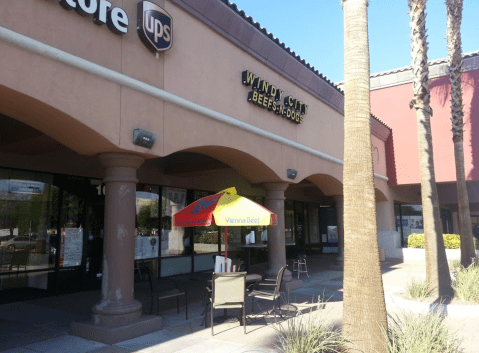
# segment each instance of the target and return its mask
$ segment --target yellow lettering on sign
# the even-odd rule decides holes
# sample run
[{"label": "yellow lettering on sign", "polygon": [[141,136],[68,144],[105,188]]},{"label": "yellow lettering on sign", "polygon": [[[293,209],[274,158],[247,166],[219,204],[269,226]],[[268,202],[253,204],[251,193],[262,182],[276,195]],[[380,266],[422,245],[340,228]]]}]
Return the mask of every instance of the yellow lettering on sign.
[{"label": "yellow lettering on sign", "polygon": [[269,99],[265,96],[263,98],[263,107],[267,108],[268,107],[268,103]]},{"label": "yellow lettering on sign", "polygon": [[276,101],[280,101],[281,100],[284,93],[284,91],[283,91],[279,89],[278,88],[275,98]]},{"label": "yellow lettering on sign", "polygon": [[258,93],[257,91],[253,91],[252,102],[255,103],[257,102],[258,98]]},{"label": "yellow lettering on sign", "polygon": [[262,105],[263,104],[262,99],[263,101],[263,95],[259,93],[258,96],[257,103],[258,105]]},{"label": "yellow lettering on sign", "polygon": [[291,96],[286,97],[288,98],[288,106],[292,107],[294,106],[293,97]]},{"label": "yellow lettering on sign", "polygon": [[272,109],[273,101],[273,100],[268,98],[267,110],[268,109],[270,112],[273,108]]},{"label": "yellow lettering on sign", "polygon": [[248,86],[253,84],[254,80],[256,77],[257,76],[248,70],[243,73],[243,84]]},{"label": "yellow lettering on sign", "polygon": [[270,84],[270,88],[268,93],[269,93],[268,95],[272,97],[275,97],[277,92],[277,90],[275,86],[271,85]]},{"label": "yellow lettering on sign", "polygon": [[268,91],[269,83],[267,81],[263,81],[262,84],[261,91],[265,93],[266,95]]}]

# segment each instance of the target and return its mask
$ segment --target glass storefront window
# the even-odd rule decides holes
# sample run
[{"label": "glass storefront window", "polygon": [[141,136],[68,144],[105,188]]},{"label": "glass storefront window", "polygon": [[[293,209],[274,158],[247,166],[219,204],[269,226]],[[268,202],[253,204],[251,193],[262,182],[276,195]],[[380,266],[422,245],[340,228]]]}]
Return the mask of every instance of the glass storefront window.
[{"label": "glass storefront window", "polygon": [[423,233],[423,224],[422,209],[422,205],[396,205],[395,210],[395,214],[397,223],[396,225],[399,233],[402,231],[402,237],[403,247],[407,247],[409,235],[415,233]]},{"label": "glass storefront window", "polygon": [[318,244],[321,242],[320,239],[319,218],[319,205],[310,203],[308,204],[309,214],[308,220],[309,222],[309,243],[314,244]]},{"label": "glass storefront window", "polygon": [[[35,272],[41,270],[54,270],[56,259],[55,238],[57,234],[58,212],[59,189],[53,185],[53,176],[48,174],[4,169],[0,169],[0,290],[15,288],[31,287],[48,290],[48,274],[44,272]],[[16,276],[11,276],[12,272]]]},{"label": "glass storefront window", "polygon": [[290,201],[285,201],[285,242],[288,243],[293,243],[295,242],[294,229],[294,203]]},{"label": "glass storefront window", "polygon": [[135,260],[154,258],[158,257],[159,247],[160,242],[158,228],[159,230],[159,209],[160,191],[159,186],[139,184],[137,187],[136,198],[136,218],[135,251]]},{"label": "glass storefront window", "polygon": [[164,188],[162,188],[162,210],[160,242],[161,246],[161,257],[168,257],[185,255],[185,248],[191,245],[190,237],[186,235],[190,232],[186,231],[185,227],[175,227],[172,223],[172,216],[186,206],[186,189],[168,188]]},{"label": "glass storefront window", "polygon": [[218,243],[219,227],[215,226],[210,226],[206,227],[193,227],[194,250],[195,254],[199,254],[212,253],[218,252]]},{"label": "glass storefront window", "polygon": [[83,200],[78,196],[65,191],[63,193],[61,228],[61,236],[60,259],[59,267],[73,267],[82,265],[83,245],[83,212]]}]

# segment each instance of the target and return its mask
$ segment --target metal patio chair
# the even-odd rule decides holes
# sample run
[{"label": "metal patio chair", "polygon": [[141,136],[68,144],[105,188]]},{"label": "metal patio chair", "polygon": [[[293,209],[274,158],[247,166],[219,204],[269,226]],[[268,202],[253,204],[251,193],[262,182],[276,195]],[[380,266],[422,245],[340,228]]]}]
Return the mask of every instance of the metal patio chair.
[{"label": "metal patio chair", "polygon": [[254,304],[255,298],[273,301],[273,307],[271,312],[274,313],[274,318],[276,323],[276,306],[278,306],[280,318],[282,316],[280,304],[280,299],[281,295],[280,291],[283,280],[284,271],[286,270],[287,265],[284,265],[279,271],[277,275],[276,280],[268,280],[254,284],[255,288],[257,288],[257,286],[266,287],[273,291],[269,292],[261,291],[254,289],[247,295],[253,298],[252,303],[253,306],[252,311],[254,314]]},{"label": "metal patio chair", "polygon": [[309,280],[309,276],[307,268],[306,258],[306,254],[302,253],[295,255],[295,257],[293,263],[293,268],[292,272],[294,273],[296,270],[298,274],[298,280],[300,277],[300,273],[305,273]]},{"label": "metal patio chair", "polygon": [[185,301],[185,312],[186,320],[188,320],[187,295],[187,291],[185,288],[184,290],[180,289],[175,281],[164,279],[158,280],[151,269],[151,268],[145,266],[142,270],[147,270],[148,274],[151,292],[151,303],[150,314],[152,314],[154,306],[155,301],[157,306],[157,311],[156,316],[159,312],[159,301],[163,299],[172,298],[176,297],[177,305],[177,311],[179,314],[179,297],[184,295]]},{"label": "metal patio chair", "polygon": [[[246,318],[245,314],[246,298],[245,290],[246,284],[246,272],[231,272],[227,273],[213,273],[210,303],[211,303],[211,312],[210,316],[211,326],[211,333],[214,335],[213,329],[214,325],[213,315],[214,309],[242,309],[242,318],[244,329],[244,333],[246,334]],[[205,313],[205,326],[206,324],[206,311]]]}]

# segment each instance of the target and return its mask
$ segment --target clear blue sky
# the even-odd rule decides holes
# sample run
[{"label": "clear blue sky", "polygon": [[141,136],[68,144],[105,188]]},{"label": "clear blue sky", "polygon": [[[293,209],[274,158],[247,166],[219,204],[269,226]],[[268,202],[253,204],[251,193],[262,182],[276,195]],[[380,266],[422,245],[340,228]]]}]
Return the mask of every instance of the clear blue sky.
[{"label": "clear blue sky", "polygon": [[[343,80],[343,13],[340,0],[235,0],[230,0],[262,26],[283,42],[327,77],[334,82]],[[383,71],[409,65],[411,61],[410,50],[410,32],[407,0],[369,0],[369,34],[371,73]],[[446,15],[445,0],[429,0],[427,6],[427,16],[426,23],[429,46],[428,56],[429,60],[439,59],[447,56],[446,39]],[[479,0],[464,0],[462,31],[463,53],[479,50],[479,42],[477,38],[479,31]]]}]

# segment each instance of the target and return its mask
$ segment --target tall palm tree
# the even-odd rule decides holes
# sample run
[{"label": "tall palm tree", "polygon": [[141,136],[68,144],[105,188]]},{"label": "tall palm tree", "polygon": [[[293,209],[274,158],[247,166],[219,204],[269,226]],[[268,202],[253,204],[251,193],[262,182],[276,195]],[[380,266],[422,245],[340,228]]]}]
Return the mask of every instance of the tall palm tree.
[{"label": "tall palm tree", "polygon": [[426,0],[408,0],[410,18],[411,36],[413,83],[413,90],[414,96],[410,103],[410,108],[416,108],[417,127],[421,181],[421,189],[425,242],[426,264],[426,274],[427,280],[438,293],[440,297],[452,295],[451,280],[446,255],[442,231],[442,227],[434,168],[432,139],[430,121],[432,110],[430,106],[430,84],[428,68],[426,30],[425,26],[426,16],[425,12],[426,6]]},{"label": "tall palm tree", "polygon": [[344,276],[343,329],[345,336],[351,339],[353,344],[365,352],[385,352],[385,337],[381,332],[387,328],[387,320],[379,257],[376,217],[370,130],[370,77],[367,12],[368,0],[342,0],[344,15],[344,89],[345,93],[344,150],[343,188],[344,192]]},{"label": "tall palm tree", "polygon": [[462,49],[461,32],[460,30],[462,19],[463,0],[446,0],[447,12],[447,41],[449,60],[449,65],[451,88],[451,116],[454,148],[457,184],[458,202],[459,225],[461,245],[461,265],[466,266],[471,265],[471,260],[475,260],[475,252],[473,240],[472,229],[469,207],[469,202],[466,184],[465,175],[463,141],[463,118],[464,114],[463,110],[462,93]]}]

